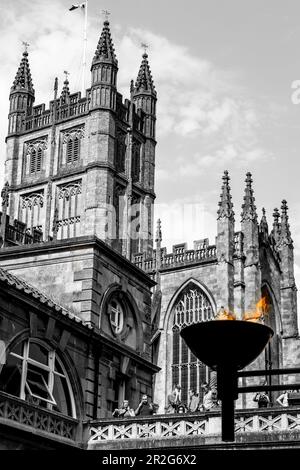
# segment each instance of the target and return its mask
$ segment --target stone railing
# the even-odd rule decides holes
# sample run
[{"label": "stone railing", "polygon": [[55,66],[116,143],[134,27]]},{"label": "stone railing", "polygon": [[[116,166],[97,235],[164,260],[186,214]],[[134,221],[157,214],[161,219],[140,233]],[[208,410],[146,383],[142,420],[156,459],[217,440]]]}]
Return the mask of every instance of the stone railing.
[{"label": "stone railing", "polygon": [[[173,253],[167,254],[165,249],[161,249],[161,256],[160,269],[165,269],[192,264],[200,262],[205,262],[209,261],[216,260],[216,245],[209,245],[203,248],[195,250],[188,250],[185,248],[178,249],[180,248],[175,247]],[[156,270],[156,265],[155,250],[153,258],[147,258],[145,254],[141,253],[135,254],[133,257],[133,263],[138,267],[142,269],[147,272],[150,272]]]},{"label": "stone railing", "polygon": [[[178,439],[186,445],[193,445],[208,442],[221,443],[221,420],[220,411],[212,412],[178,415],[157,415],[141,418],[129,418],[121,420],[104,419],[89,423],[89,433],[88,448],[118,448],[122,445],[126,447],[147,446],[147,441],[151,441],[151,446],[166,447],[178,444]],[[300,408],[275,408],[247,410],[235,410],[235,429],[236,439],[245,443],[251,433],[261,437],[266,436],[272,441],[272,433],[300,433]]]},{"label": "stone railing", "polygon": [[22,400],[0,391],[0,424],[11,425],[25,431],[35,430],[35,433],[46,436],[46,435],[50,435],[64,441],[75,441],[77,437],[78,429],[79,424],[77,420],[69,417],[63,416],[58,413],[46,410]]},{"label": "stone railing", "polygon": [[[5,246],[14,245],[19,245],[28,244],[39,243],[43,241],[43,233],[40,229],[34,228],[31,233],[27,228],[26,224],[20,221],[16,220],[12,223],[11,223],[9,218],[10,217],[6,216],[5,233]],[[2,237],[1,225],[3,222],[2,213],[0,211],[0,233]]]}]

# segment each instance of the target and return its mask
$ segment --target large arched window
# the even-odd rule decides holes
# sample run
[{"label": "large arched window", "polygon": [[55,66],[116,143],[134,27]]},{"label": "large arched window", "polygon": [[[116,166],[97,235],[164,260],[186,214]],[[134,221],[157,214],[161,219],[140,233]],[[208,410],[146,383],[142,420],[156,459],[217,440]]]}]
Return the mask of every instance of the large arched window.
[{"label": "large arched window", "polygon": [[181,393],[181,399],[184,403],[188,403],[188,390],[191,388],[196,390],[199,394],[202,399],[202,393],[201,384],[209,379],[210,373],[207,367],[203,364],[191,353],[186,344],[182,339],[180,335],[181,329],[191,324],[213,319],[214,314],[212,306],[207,296],[199,287],[192,283],[188,283],[190,284],[183,290],[175,303],[173,311],[172,320],[172,381],[173,385],[178,383],[182,386]]},{"label": "large arched window", "polygon": [[0,390],[7,393],[15,396],[34,404],[69,416],[76,417],[75,403],[71,387],[70,381],[63,365],[56,352],[50,349],[44,343],[27,340],[20,343],[9,352],[6,362],[3,366],[0,376]]}]

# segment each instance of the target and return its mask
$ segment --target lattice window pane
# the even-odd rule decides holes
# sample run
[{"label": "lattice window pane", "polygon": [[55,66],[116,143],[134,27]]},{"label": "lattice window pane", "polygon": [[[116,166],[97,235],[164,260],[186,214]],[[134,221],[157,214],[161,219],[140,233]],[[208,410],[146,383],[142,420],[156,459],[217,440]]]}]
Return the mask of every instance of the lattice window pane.
[{"label": "lattice window pane", "polygon": [[35,173],[36,163],[36,157],[37,159],[36,150],[34,149],[32,149],[30,156],[30,173],[33,174]]},{"label": "lattice window pane", "polygon": [[173,384],[180,381],[182,389],[182,400],[188,400],[187,394],[189,389],[192,388],[201,393],[202,389],[200,388],[201,384],[207,380],[208,371],[206,367],[198,361],[196,357],[189,351],[187,346],[180,336],[180,330],[185,326],[198,322],[211,320],[213,317],[213,310],[209,300],[205,293],[199,288],[194,285],[190,284],[180,295],[174,309],[173,316],[172,337],[173,341],[172,354],[172,380]]},{"label": "lattice window pane", "polygon": [[75,137],[73,145],[73,161],[77,161],[79,158],[79,141],[78,137]]},{"label": "lattice window pane", "polygon": [[73,148],[73,140],[71,139],[69,139],[67,143],[67,150],[66,154],[67,158],[67,163],[71,163],[72,162]]},{"label": "lattice window pane", "polygon": [[40,172],[42,168],[42,160],[43,150],[40,148],[39,147],[37,153],[36,168],[36,172]]}]

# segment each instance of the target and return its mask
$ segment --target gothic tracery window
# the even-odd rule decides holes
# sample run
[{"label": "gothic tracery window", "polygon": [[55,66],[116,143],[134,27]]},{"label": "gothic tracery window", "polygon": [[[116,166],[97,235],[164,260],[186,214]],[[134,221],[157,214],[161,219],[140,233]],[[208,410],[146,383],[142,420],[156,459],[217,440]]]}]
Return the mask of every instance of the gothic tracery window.
[{"label": "gothic tracery window", "polygon": [[44,196],[43,192],[36,192],[34,193],[29,193],[21,195],[20,199],[19,220],[26,224],[28,229],[32,230],[34,229],[43,230],[43,216],[44,200]]},{"label": "gothic tracery window", "polygon": [[212,306],[207,296],[199,287],[194,284],[190,283],[180,295],[173,310],[172,333],[172,381],[173,385],[180,383],[182,388],[181,396],[184,403],[188,403],[188,392],[191,387],[198,392],[202,400],[202,394],[201,384],[209,379],[209,369],[197,359],[188,348],[186,344],[182,339],[180,335],[181,329],[191,324],[211,320],[214,315]]},{"label": "gothic tracery window", "polygon": [[61,166],[72,165],[76,164],[80,161],[81,153],[81,142],[84,135],[84,129],[81,125],[81,127],[74,128],[63,132],[62,144],[61,157]]},{"label": "gothic tracery window", "polygon": [[44,167],[45,151],[47,147],[47,139],[39,140],[30,142],[25,144],[25,159],[24,172],[24,176],[38,176],[42,174]]},{"label": "gothic tracery window", "polygon": [[80,235],[80,225],[81,203],[81,181],[76,181],[62,185],[57,187],[57,207],[58,211],[57,230],[57,238],[60,239],[74,237]]}]

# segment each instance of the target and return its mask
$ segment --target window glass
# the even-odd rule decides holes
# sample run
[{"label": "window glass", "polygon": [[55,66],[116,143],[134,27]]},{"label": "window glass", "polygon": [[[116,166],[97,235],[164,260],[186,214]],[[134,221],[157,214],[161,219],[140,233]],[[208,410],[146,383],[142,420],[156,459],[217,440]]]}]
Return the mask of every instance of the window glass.
[{"label": "window glass", "polygon": [[20,394],[21,385],[22,369],[22,360],[16,357],[11,354],[9,354],[7,358],[6,364],[4,364],[0,375],[0,389],[2,391],[18,397]]},{"label": "window glass", "polygon": [[54,377],[53,396],[56,403],[53,408],[53,410],[67,415],[72,415],[72,408],[71,403],[70,396],[66,379],[62,377],[55,374]]},{"label": "window glass", "polygon": [[[37,343],[31,341],[28,343],[21,343],[14,348],[8,355],[5,363],[0,371],[0,390],[25,400],[30,403],[71,416],[75,417],[74,401],[71,388],[64,369],[56,357],[54,351],[50,351]],[[20,358],[16,354],[21,356]]]},{"label": "window glass", "polygon": [[34,360],[42,364],[48,365],[48,352],[46,349],[35,343],[30,343],[29,354],[29,358]]}]

